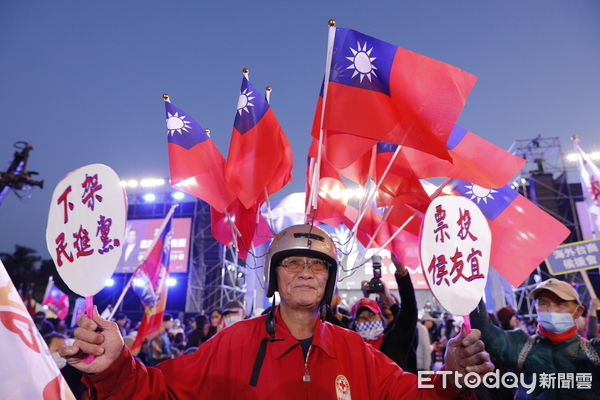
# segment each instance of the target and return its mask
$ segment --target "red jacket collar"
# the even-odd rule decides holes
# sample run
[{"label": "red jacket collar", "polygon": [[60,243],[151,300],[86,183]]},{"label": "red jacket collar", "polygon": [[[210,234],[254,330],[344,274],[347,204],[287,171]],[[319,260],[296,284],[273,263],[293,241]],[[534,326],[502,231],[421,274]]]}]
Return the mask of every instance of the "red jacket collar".
[{"label": "red jacket collar", "polygon": [[[288,352],[291,348],[299,344],[298,339],[294,338],[288,329],[279,312],[279,307],[277,307],[275,312],[276,324],[276,331],[275,338],[277,341],[271,343],[273,358],[278,359]],[[336,358],[332,329],[334,329],[331,324],[322,322],[318,316],[316,319],[312,345],[317,347],[324,351],[329,357]]]},{"label": "red jacket collar", "polygon": [[557,334],[544,329],[542,325],[538,324],[538,332],[549,340],[555,345],[556,345],[575,336],[577,332],[577,327],[575,326],[568,330],[562,333]]}]

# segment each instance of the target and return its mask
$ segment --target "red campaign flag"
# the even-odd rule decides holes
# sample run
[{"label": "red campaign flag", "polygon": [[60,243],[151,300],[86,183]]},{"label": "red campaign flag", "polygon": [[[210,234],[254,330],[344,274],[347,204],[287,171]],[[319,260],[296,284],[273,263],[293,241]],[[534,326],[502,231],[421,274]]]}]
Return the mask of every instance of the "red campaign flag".
[{"label": "red campaign flag", "polygon": [[510,283],[515,287],[519,286],[529,275],[570,233],[568,228],[507,185],[497,189],[486,189],[465,181],[455,180],[454,192],[470,199],[476,203],[486,217],[492,233],[492,245],[490,259],[490,264]]},{"label": "red campaign flag", "polygon": [[[266,221],[258,210],[258,206],[255,205],[249,209],[245,208],[237,198],[227,210],[227,214],[219,212],[211,207],[211,232],[214,238],[226,246],[232,246],[235,234],[238,256],[245,260],[253,245],[257,246],[265,242],[271,238],[272,234]],[[229,217],[234,222],[235,228],[241,237],[233,229]],[[257,221],[257,212],[258,214],[258,224]]]},{"label": "red campaign flag", "polygon": [[323,125],[323,129],[359,136],[377,141],[384,141],[414,148],[448,160],[452,159],[446,148],[446,143],[455,123],[465,104],[468,95],[476,82],[476,77],[458,68],[393,45],[350,29],[336,28]]},{"label": "red campaign flag", "polygon": [[510,153],[473,133],[455,125],[446,145],[452,158],[452,162],[440,159],[429,154],[410,148],[404,147],[401,152],[417,176],[422,179],[437,177],[448,177],[475,183],[480,186],[490,188],[499,188],[509,183],[525,164],[524,160]]},{"label": "red campaign flag", "polygon": [[293,158],[289,142],[268,102],[244,76],[242,82],[225,171],[226,180],[231,186],[244,207],[250,208],[265,201],[265,188],[269,194],[277,192],[290,181]]},{"label": "red campaign flag", "polygon": [[[431,201],[418,178],[413,171],[409,163],[400,150],[391,164],[391,162],[398,145],[385,142],[378,142],[376,149],[375,165],[373,177],[375,182],[380,184],[377,194],[377,207],[390,206],[396,204],[407,204],[421,211],[425,212]],[[383,176],[387,168],[387,173]]]},{"label": "red campaign flag", "polygon": [[56,315],[57,319],[63,320],[67,317],[69,309],[69,300],[68,295],[61,291],[54,283],[53,279],[51,277],[48,282],[42,305],[44,309],[51,312]]},{"label": "red campaign flag", "polygon": [[236,196],[229,188],[224,178],[225,161],[218,149],[208,135],[197,122],[186,113],[166,100],[165,102],[167,122],[169,161],[171,186],[192,195],[205,201],[218,210],[224,211]]}]

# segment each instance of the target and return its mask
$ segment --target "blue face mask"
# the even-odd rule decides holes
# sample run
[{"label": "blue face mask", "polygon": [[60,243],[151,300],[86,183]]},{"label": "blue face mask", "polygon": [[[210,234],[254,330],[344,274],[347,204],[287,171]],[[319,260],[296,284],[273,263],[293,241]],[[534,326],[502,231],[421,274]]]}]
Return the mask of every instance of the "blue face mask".
[{"label": "blue face mask", "polygon": [[355,326],[356,332],[359,333],[364,340],[376,340],[384,331],[383,324],[381,320],[376,320],[376,321],[356,323]]},{"label": "blue face mask", "polygon": [[575,326],[572,314],[566,313],[544,312],[538,312],[538,321],[541,326],[545,329],[550,332],[558,334],[565,332]]}]

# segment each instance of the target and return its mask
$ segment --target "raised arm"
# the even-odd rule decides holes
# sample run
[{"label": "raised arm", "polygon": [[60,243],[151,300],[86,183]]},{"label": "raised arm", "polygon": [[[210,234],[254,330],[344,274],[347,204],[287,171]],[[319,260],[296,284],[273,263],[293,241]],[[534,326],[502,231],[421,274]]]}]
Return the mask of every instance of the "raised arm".
[{"label": "raised arm", "polygon": [[382,344],[380,350],[389,357],[405,369],[408,369],[408,355],[412,350],[413,343],[415,339],[415,334],[417,318],[417,307],[414,290],[409,274],[405,267],[392,255],[392,260],[396,267],[395,277],[397,282],[401,302],[399,311],[395,316],[391,327],[386,333]]},{"label": "raised arm", "polygon": [[521,330],[505,331],[499,327],[495,326],[489,319],[485,304],[482,299],[478,306],[470,315],[471,326],[481,331],[481,338],[486,346],[486,350],[498,361],[511,368],[517,368],[518,355],[528,338],[527,334]]}]

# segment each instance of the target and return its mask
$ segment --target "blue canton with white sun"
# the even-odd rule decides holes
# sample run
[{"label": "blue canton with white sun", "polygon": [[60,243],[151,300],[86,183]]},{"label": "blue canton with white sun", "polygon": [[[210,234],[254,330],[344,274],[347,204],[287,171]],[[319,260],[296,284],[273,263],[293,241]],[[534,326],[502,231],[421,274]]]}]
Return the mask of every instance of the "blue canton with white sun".
[{"label": "blue canton with white sun", "polygon": [[381,92],[390,95],[389,85],[390,71],[397,47],[391,44],[350,29],[337,28],[335,39],[329,81],[365,89]]},{"label": "blue canton with white sun", "polygon": [[242,84],[238,100],[234,124],[235,129],[242,135],[251,129],[257,124],[267,111],[269,107],[265,97],[259,93],[246,77],[243,77]]},{"label": "blue canton with white sun", "polygon": [[210,138],[208,135],[197,122],[182,110],[178,108],[169,102],[165,102],[166,110],[166,117],[168,138],[168,142],[176,144],[183,147],[188,150]]},{"label": "blue canton with white sun", "polygon": [[455,183],[454,190],[462,195],[476,203],[488,220],[493,220],[505,210],[513,200],[517,197],[519,193],[508,185],[501,188],[493,189],[485,188],[468,182],[455,179]]}]

